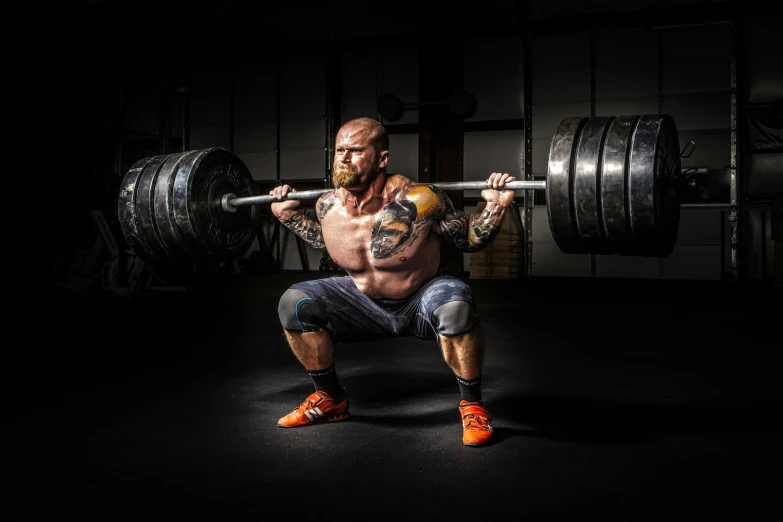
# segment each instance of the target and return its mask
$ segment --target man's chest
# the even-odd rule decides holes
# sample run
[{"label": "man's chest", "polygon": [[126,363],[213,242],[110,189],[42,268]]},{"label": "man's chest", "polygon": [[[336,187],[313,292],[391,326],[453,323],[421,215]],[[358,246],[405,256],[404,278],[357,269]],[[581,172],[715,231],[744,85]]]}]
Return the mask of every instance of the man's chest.
[{"label": "man's chest", "polygon": [[322,232],[326,248],[331,251],[336,250],[364,255],[369,252],[374,259],[385,259],[397,253],[415,248],[426,238],[432,224],[431,218],[420,219],[415,204],[406,200],[397,200],[385,206],[375,214],[363,216],[345,216],[338,212],[324,216],[322,220]]}]

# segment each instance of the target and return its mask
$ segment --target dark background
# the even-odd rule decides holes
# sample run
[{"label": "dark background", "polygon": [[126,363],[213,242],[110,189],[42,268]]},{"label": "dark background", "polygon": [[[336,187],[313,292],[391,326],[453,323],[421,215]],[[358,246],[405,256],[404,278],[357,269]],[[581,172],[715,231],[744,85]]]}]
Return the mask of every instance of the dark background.
[{"label": "dark background", "polygon": [[[25,296],[25,307],[13,310],[12,321],[25,317],[24,336],[12,339],[5,396],[12,412],[10,453],[22,465],[13,477],[29,511],[93,520],[115,520],[157,516],[181,520],[257,518],[376,520],[481,518],[495,520],[594,518],[604,520],[698,520],[723,516],[754,521],[777,509],[778,471],[780,292],[769,281],[689,282],[524,279],[512,281],[471,281],[488,326],[489,356],[484,380],[486,402],[496,418],[497,442],[478,451],[461,447],[455,385],[435,348],[412,341],[344,347],[337,365],[351,394],[354,421],[293,431],[277,429],[274,422],[310,393],[310,384],[286,348],[276,317],[277,298],[291,282],[322,274],[265,271],[228,274],[211,266],[195,275],[169,274],[188,290],[127,299],[99,291],[74,294],[50,287],[44,301]],[[436,40],[446,49],[463,34],[523,34],[548,27],[676,24],[730,17],[749,35],[748,19],[779,27],[779,12],[748,2],[655,2],[643,8],[599,2],[532,2],[264,5],[254,2],[157,2],[108,0],[47,6],[25,5],[9,11],[3,45],[10,75],[4,83],[9,112],[20,124],[9,126],[23,170],[37,180],[14,176],[27,192],[45,192],[42,208],[34,217],[47,232],[33,248],[48,265],[64,250],[93,243],[96,229],[84,215],[88,208],[116,208],[116,186],[129,158],[119,158],[113,96],[130,74],[176,63],[210,64],[257,53],[284,55],[292,50],[374,38]],[[743,97],[742,110],[777,114],[777,99],[755,105]],[[64,111],[49,102],[63,99],[64,88],[79,109]],[[780,59],[776,52],[762,55],[764,60]]]}]

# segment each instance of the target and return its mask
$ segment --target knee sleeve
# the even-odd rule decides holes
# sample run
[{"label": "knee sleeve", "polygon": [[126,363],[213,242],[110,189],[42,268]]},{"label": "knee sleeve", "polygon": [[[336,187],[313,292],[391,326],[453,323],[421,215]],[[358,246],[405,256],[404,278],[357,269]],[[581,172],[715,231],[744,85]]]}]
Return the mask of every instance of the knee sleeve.
[{"label": "knee sleeve", "polygon": [[468,302],[462,301],[451,301],[436,308],[433,312],[433,323],[439,335],[450,336],[463,334],[471,330],[478,322],[478,317],[473,308]]},{"label": "knee sleeve", "polygon": [[297,289],[289,288],[282,296],[279,302],[278,311],[280,320],[283,328],[290,330],[308,332],[317,330],[327,324],[328,319],[317,304],[303,291]]}]

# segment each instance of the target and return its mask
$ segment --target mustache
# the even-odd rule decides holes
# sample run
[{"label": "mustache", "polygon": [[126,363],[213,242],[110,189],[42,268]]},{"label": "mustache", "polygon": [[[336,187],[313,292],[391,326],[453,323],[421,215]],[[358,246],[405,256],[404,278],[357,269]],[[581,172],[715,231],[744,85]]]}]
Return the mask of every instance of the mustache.
[{"label": "mustache", "polygon": [[348,164],[340,163],[334,168],[335,172],[356,174],[359,170],[357,166],[352,164]]}]

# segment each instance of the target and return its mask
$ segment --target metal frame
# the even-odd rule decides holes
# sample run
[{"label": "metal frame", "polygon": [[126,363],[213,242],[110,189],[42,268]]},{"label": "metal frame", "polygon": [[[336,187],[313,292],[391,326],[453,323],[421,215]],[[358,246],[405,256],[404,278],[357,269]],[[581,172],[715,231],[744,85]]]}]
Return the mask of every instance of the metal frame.
[{"label": "metal frame", "polygon": [[[657,30],[656,33],[657,55],[657,78],[658,82],[657,87],[657,110],[660,115],[662,111],[663,89],[664,85],[664,70],[663,58],[664,48],[665,48],[661,30]],[[657,265],[658,273],[658,279],[662,279],[663,267],[663,259],[658,259]]]},{"label": "metal frame", "polygon": [[[524,180],[533,182],[532,155],[532,43],[528,35],[523,35],[523,44],[522,85],[523,90],[522,94],[524,111],[523,118],[524,162]],[[525,252],[525,263],[524,272],[526,277],[531,277],[533,264],[532,256],[533,244],[532,229],[532,219],[535,196],[534,190],[526,190],[524,197],[524,221],[525,242],[524,246]]]},{"label": "metal frame", "polygon": [[[281,66],[278,58],[276,70],[276,114],[275,118],[276,124],[276,141],[275,145],[276,159],[276,171],[275,186],[281,183],[281,100]],[[281,226],[279,220],[275,219],[273,238],[274,237],[278,239],[275,243],[276,258],[276,265],[278,269],[282,268],[281,257],[282,259],[281,242]]]},{"label": "metal frame", "polygon": [[[737,111],[738,107],[737,100],[737,49],[738,39],[735,35],[731,50],[730,61],[730,83],[731,87],[730,108],[731,115],[730,128],[730,201],[731,205],[729,213],[728,220],[731,225],[730,256],[729,271],[725,274],[734,281],[741,277],[738,255],[738,248],[741,240],[740,229],[745,220],[740,217],[742,215],[740,205],[740,187],[739,182],[737,136],[738,126]],[[732,34],[736,35],[738,24],[734,23]],[[721,256],[726,255],[721,249]]]}]

